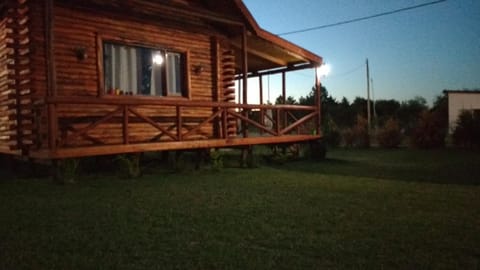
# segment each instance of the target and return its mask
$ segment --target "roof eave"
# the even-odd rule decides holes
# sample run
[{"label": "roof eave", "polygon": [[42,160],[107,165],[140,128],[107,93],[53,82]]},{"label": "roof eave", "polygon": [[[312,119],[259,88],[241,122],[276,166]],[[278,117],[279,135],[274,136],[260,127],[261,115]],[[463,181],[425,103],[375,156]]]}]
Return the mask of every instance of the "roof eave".
[{"label": "roof eave", "polygon": [[300,58],[304,58],[310,62],[319,65],[323,63],[323,58],[317,55],[312,52],[298,46],[272,33],[261,28],[256,21],[248,9],[245,5],[242,0],[233,0],[239,10],[240,10],[248,24],[250,30],[256,35],[261,38],[297,55]]}]

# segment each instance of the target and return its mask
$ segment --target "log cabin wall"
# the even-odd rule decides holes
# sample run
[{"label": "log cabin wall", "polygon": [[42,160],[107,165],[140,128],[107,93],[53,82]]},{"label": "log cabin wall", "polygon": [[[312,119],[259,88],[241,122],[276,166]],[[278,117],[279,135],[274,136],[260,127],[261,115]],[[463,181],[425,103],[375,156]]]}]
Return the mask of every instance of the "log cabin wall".
[{"label": "log cabin wall", "polygon": [[6,10],[2,17],[0,24],[0,131],[0,152],[11,154],[19,154],[26,153],[33,142],[33,115],[32,117],[33,106],[31,97],[30,40],[30,21],[28,4],[26,0],[11,0],[5,2]]},{"label": "log cabin wall", "polygon": [[15,132],[11,128],[13,121],[9,119],[16,115],[9,110],[9,105],[13,103],[13,99],[11,96],[12,91],[11,87],[12,83],[9,81],[11,74],[13,71],[8,68],[11,65],[13,52],[12,48],[8,46],[7,37],[8,31],[10,31],[7,27],[8,17],[3,17],[0,23],[0,152],[5,153],[10,153],[11,151],[9,145],[11,144],[10,137]]},{"label": "log cabin wall", "polygon": [[[102,83],[102,39],[149,47],[159,47],[170,48],[187,54],[188,96],[182,99],[197,101],[213,101],[218,93],[223,94],[218,88],[215,73],[219,72],[215,67],[218,60],[213,52],[211,40],[212,36],[223,36],[200,20],[189,21],[188,26],[183,22],[189,18],[179,18],[174,13],[170,13],[171,19],[152,19],[148,16],[139,17],[131,14],[128,9],[122,13],[118,13],[118,9],[101,9],[94,11],[68,3],[76,1],[55,1],[54,12],[54,48],[58,96],[84,96],[97,97],[105,93]],[[31,1],[32,9],[39,11],[34,13],[32,29],[35,48],[32,63],[34,67],[33,78],[33,87],[37,96],[46,96],[45,47],[43,13],[44,1]],[[89,105],[75,106],[59,105],[57,109],[60,122],[58,133],[68,137],[69,127],[76,130],[84,128],[97,119],[116,109],[110,106]],[[120,121],[103,123],[88,133],[89,138],[77,138],[72,146],[106,143],[122,143],[122,135],[121,118]],[[158,130],[149,124],[130,122],[129,127],[129,142],[145,142],[155,140],[169,140],[166,136],[155,138]],[[161,125],[168,129],[175,125],[175,107],[145,106],[138,109],[141,114],[160,119]],[[205,118],[212,114],[212,108],[200,108],[182,109],[182,116],[186,119]],[[42,149],[48,146],[45,119],[45,110],[36,114],[40,123],[38,138]],[[129,1],[136,11],[142,11],[160,7],[146,1]],[[202,127],[196,135],[198,139],[210,138],[213,134],[213,123]],[[85,49],[86,58],[79,61],[75,52],[79,48]],[[70,120],[75,118],[86,120],[73,124]],[[137,98],[134,96],[108,97],[103,98]],[[199,65],[203,70],[198,73],[192,70]],[[184,119],[185,128],[193,124]],[[143,97],[157,99],[172,97]]]}]

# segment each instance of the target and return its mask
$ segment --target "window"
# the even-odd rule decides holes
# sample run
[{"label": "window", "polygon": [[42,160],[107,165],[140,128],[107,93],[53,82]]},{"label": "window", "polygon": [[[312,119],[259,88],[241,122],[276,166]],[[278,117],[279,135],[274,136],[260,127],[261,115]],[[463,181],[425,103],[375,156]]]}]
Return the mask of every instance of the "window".
[{"label": "window", "polygon": [[170,96],[182,96],[186,95],[185,84],[186,73],[185,62],[185,54],[173,51],[135,46],[130,46],[111,43],[104,43],[103,49],[104,65],[104,86],[107,94],[118,95]]}]

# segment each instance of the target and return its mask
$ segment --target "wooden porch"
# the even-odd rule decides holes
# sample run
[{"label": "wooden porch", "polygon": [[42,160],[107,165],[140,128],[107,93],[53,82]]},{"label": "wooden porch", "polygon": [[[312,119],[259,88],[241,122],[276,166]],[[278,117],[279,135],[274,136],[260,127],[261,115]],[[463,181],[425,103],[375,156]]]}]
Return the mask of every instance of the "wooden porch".
[{"label": "wooden porch", "polygon": [[[99,98],[95,97],[66,97],[58,96],[46,99],[37,106],[37,114],[49,112],[48,122],[51,129],[39,134],[35,149],[31,149],[30,154],[31,158],[54,159],[125,153],[211,148],[236,147],[253,145],[295,143],[321,139],[319,124],[319,106],[281,105],[259,105],[237,104],[229,102],[212,102],[141,98],[133,99],[118,97]],[[59,116],[57,110],[63,106],[82,108],[92,107],[103,108],[94,116]],[[168,116],[157,117],[141,112],[144,108],[168,109],[174,113]],[[193,116],[185,113],[193,109],[208,109],[210,114],[202,116]],[[111,131],[107,133],[109,140],[104,140],[94,131],[106,131],[105,125],[112,125]],[[139,125],[144,125],[144,129],[149,129],[146,137],[132,134],[139,131]],[[42,145],[41,136],[49,139],[48,145]],[[206,133],[204,129],[214,131]]]}]

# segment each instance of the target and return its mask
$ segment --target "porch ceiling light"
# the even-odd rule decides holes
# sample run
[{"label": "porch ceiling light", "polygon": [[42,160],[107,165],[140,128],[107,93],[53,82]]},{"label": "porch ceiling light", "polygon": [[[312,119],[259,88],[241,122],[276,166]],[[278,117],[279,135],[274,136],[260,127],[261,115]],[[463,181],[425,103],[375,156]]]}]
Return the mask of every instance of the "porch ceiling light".
[{"label": "porch ceiling light", "polygon": [[318,67],[317,68],[317,73],[318,79],[328,76],[331,70],[331,69],[330,65],[325,63]]}]

